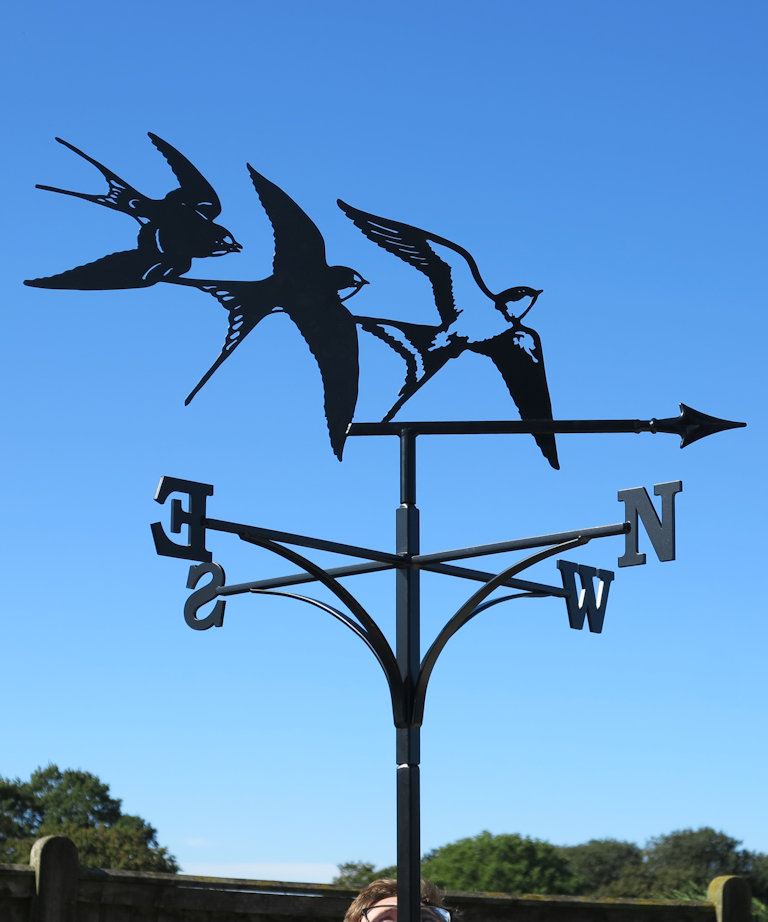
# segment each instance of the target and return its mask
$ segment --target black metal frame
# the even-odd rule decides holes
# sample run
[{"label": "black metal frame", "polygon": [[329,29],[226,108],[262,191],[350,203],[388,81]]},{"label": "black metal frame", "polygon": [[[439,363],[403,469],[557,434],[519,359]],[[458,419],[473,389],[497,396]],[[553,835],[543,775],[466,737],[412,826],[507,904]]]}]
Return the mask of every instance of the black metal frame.
[{"label": "black metal frame", "polygon": [[[400,439],[400,504],[396,512],[396,549],[394,553],[206,517],[206,497],[213,493],[213,487],[163,477],[155,499],[162,503],[172,491],[189,489],[189,510],[183,510],[180,500],[172,500],[171,530],[177,533],[189,526],[189,545],[172,543],[158,522],[151,526],[159,554],[207,562],[191,568],[187,587],[193,589],[205,571],[213,575],[212,583],[190,596],[184,613],[188,624],[197,630],[222,625],[224,598],[248,592],[283,596],[306,602],[332,615],[356,634],[372,652],[384,672],[390,692],[396,736],[397,792],[397,900],[403,922],[418,922],[420,913],[420,730],[429,678],[440,654],[451,637],[475,616],[492,606],[519,598],[560,597],[566,601],[571,628],[582,629],[585,615],[580,601],[574,601],[574,572],[584,571],[601,582],[604,603],[613,574],[558,560],[563,586],[553,586],[521,579],[518,575],[532,565],[598,538],[630,534],[633,526],[629,521],[571,531],[424,554],[420,552],[420,526],[416,495],[416,440],[419,435],[561,432],[576,433],[666,432],[680,435],[682,447],[716,432],[746,424],[712,417],[681,404],[679,417],[656,420],[560,420],[352,423],[346,436],[393,435]],[[222,570],[205,547],[205,530],[225,532],[270,551],[300,568],[304,572],[227,586]],[[483,583],[445,624],[422,659],[420,655],[420,576],[422,569]],[[389,569],[396,570],[396,640],[394,652],[373,618],[339,579]],[[455,565],[451,561],[536,548],[540,549],[497,573]],[[360,558],[366,562],[325,569],[286,545],[293,545]],[[350,613],[286,588],[311,582],[321,582]],[[195,606],[216,600],[213,614],[197,620]],[[604,609],[600,608],[594,620],[587,604],[590,631],[600,633]],[[502,587],[516,591],[491,600],[491,593]]]},{"label": "black metal frame", "polygon": [[[211,555],[204,546],[207,529],[237,535],[240,539],[274,553],[300,568],[303,572],[226,586],[222,569],[212,562],[191,568],[188,587],[193,589],[204,572],[219,574],[204,598],[219,605],[228,597],[247,592],[283,596],[311,604],[345,624],[370,649],[387,678],[396,733],[396,753],[398,902],[403,922],[418,922],[420,909],[420,732],[428,683],[437,659],[451,637],[475,616],[495,605],[518,598],[559,597],[568,601],[568,588],[519,579],[520,573],[543,560],[579,547],[594,539],[628,534],[632,526],[625,522],[424,554],[420,554],[420,526],[416,495],[416,441],[418,434],[440,431],[509,431],[507,423],[352,424],[348,435],[396,434],[400,442],[400,504],[396,511],[396,553],[211,518],[205,513],[205,498],[213,488],[199,483],[186,512],[178,499],[172,502],[171,531],[180,532],[182,525],[189,525],[191,540],[187,546],[170,543],[159,522],[152,526],[158,553],[211,562]],[[422,569],[482,583],[446,623],[424,655],[420,656],[420,576]],[[394,651],[371,615],[339,579],[384,570],[396,570],[396,639]],[[450,561],[538,548],[538,550],[497,573],[455,565]],[[361,558],[366,562],[325,569],[287,545]],[[333,594],[349,614],[323,602],[287,588],[311,582],[319,582]],[[199,622],[192,611],[186,622],[200,630],[222,623],[223,607]],[[156,499],[161,502],[185,480],[161,482]],[[488,596],[501,587],[515,591],[493,599]],[[613,573],[593,571],[611,580]],[[590,623],[591,631],[601,630]],[[581,628],[582,622],[570,626]]]},{"label": "black metal frame", "polygon": [[[189,573],[188,588],[195,590],[185,604],[185,620],[196,630],[222,625],[225,597],[246,592],[280,595],[304,601],[332,615],[353,631],[373,653],[387,677],[396,731],[397,795],[398,902],[403,922],[418,922],[420,897],[419,737],[427,688],[434,665],[448,641],[467,622],[491,606],[513,599],[552,596],[565,598],[571,627],[581,629],[585,616],[573,582],[577,572],[588,596],[595,576],[601,582],[601,602],[594,617],[587,603],[590,630],[600,632],[611,574],[559,560],[563,588],[521,580],[518,575],[532,565],[597,538],[629,533],[630,522],[421,555],[419,511],[416,505],[416,438],[425,434],[531,433],[551,467],[559,468],[555,433],[667,432],[680,434],[682,447],[715,432],[745,424],[714,418],[681,404],[680,417],[657,420],[553,420],[539,333],[521,323],[542,291],[521,284],[494,293],[485,282],[472,255],[460,245],[424,229],[362,211],[338,200],[339,207],[367,238],[428,277],[441,323],[432,325],[350,314],[345,302],[368,283],[354,268],[326,263],[325,241],[316,225],[286,193],[248,165],[250,179],[274,232],[273,272],[268,278],[247,281],[188,278],[192,260],[239,252],[242,248],[226,228],[214,223],[222,209],[215,190],[183,154],[151,132],[149,138],[168,163],[180,186],[159,200],[147,198],[98,161],[63,139],[57,141],[94,166],[108,183],[106,193],[83,193],[43,184],[37,188],[83,199],[129,215],[140,224],[136,246],[51,276],[25,281],[35,288],[84,290],[142,288],[162,282],[196,288],[215,297],[228,312],[229,324],[221,352],[186,399],[187,403],[262,319],[277,309],[288,314],[300,331],[321,371],[328,432],[338,460],[349,436],[396,435],[400,440],[400,503],[396,515],[396,549],[391,553],[207,518],[205,508],[213,487],[165,477],[155,498],[162,503],[172,491],[190,489],[188,510],[176,498],[171,505],[171,532],[189,528],[189,544],[173,543],[157,522],[152,528],[158,553],[198,561]],[[494,363],[521,414],[521,421],[433,422],[389,423],[408,399],[448,362],[468,349]],[[406,382],[382,423],[352,423],[359,385],[357,326],[381,339],[406,361]],[[206,529],[232,533],[291,562],[304,573],[229,586],[205,546]],[[423,569],[483,583],[443,626],[422,660],[420,653],[420,574]],[[396,642],[394,651],[370,614],[339,580],[343,577],[391,569],[396,571]],[[479,314],[490,312],[493,322],[474,331],[469,312],[454,302],[452,270],[432,245],[450,250],[477,283]],[[540,549],[496,574],[448,562],[535,547]],[[326,570],[287,545],[294,545],[361,558],[364,562]],[[323,584],[349,613],[286,588],[313,581]],[[658,541],[667,560],[674,556],[674,534],[660,527]],[[627,493],[627,516],[636,524],[641,502],[630,489]],[[618,566],[634,566],[645,558],[629,546]],[[669,483],[662,495],[670,510],[680,483]],[[216,600],[212,614],[197,619],[199,606]],[[213,578],[207,586],[194,589],[206,571]],[[515,592],[490,599],[501,586]]]}]

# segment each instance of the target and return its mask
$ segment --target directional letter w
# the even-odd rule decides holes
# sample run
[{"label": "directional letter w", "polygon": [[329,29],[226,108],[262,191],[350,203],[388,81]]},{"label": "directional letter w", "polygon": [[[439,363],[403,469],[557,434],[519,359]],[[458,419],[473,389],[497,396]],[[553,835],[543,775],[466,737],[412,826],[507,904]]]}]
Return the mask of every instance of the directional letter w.
[{"label": "directional letter w", "polygon": [[[578,630],[582,630],[586,614],[590,632],[601,633],[607,604],[610,584],[615,574],[611,571],[597,569],[563,560],[557,560],[557,566],[561,573],[563,587],[567,592],[566,601],[570,627]],[[581,589],[577,588],[575,576],[579,575]],[[595,590],[594,579],[598,580],[597,592]]]}]

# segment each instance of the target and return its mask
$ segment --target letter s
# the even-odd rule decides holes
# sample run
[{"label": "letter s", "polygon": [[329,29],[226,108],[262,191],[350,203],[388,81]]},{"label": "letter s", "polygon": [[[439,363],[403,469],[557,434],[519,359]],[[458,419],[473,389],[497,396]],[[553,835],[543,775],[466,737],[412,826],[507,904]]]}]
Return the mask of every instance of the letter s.
[{"label": "letter s", "polygon": [[188,598],[184,606],[184,617],[188,626],[195,630],[206,630],[214,626],[219,627],[223,624],[225,605],[225,600],[218,600],[210,614],[203,618],[197,618],[196,614],[201,607],[217,598],[219,589],[225,585],[225,574],[223,568],[215,562],[209,562],[190,566],[187,584],[187,588],[194,589],[202,576],[209,573],[212,577],[211,581],[193,592]]}]

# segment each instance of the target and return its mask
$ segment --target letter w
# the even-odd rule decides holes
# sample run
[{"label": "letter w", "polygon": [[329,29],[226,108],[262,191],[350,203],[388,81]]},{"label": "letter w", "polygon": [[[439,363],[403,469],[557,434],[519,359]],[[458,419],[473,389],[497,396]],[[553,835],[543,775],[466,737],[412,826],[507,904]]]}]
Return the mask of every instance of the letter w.
[{"label": "letter w", "polygon": [[[591,631],[599,634],[602,630],[610,586],[615,574],[611,571],[597,569],[563,560],[557,560],[557,566],[561,573],[563,587],[567,592],[566,601],[570,627],[579,630],[583,628],[585,614]],[[577,588],[575,576],[579,575],[581,590]],[[594,578],[598,580],[597,593],[593,582]]]}]

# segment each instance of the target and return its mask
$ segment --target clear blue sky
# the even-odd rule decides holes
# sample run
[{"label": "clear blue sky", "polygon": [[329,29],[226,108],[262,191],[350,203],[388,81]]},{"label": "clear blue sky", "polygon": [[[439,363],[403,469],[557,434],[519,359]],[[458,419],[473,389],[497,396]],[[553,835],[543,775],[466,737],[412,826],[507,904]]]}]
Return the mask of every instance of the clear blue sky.
[{"label": "clear blue sky", "polygon": [[[324,881],[343,860],[395,861],[394,737],[385,683],[376,664],[353,635],[319,611],[287,601],[239,597],[229,603],[224,628],[199,634],[183,624],[187,564],[155,555],[148,524],[168,514],[151,500],[161,474],[213,483],[211,516],[391,549],[397,493],[396,444],[387,440],[350,440],[342,465],[329,450],[316,365],[286,318],[265,321],[186,409],[182,399],[221,348],[226,315],[210,296],[162,285],[140,291],[62,292],[28,289],[21,280],[64,270],[133,244],[136,225],[122,214],[34,189],[35,182],[98,193],[99,173],[53,140],[65,137],[151,196],[165,195],[174,177],[145,134],[154,131],[184,152],[214,184],[243,253],[193,265],[192,275],[252,279],[269,275],[273,240],[245,168],[246,160],[294,197],[322,229],[331,261],[356,266],[371,283],[354,301],[361,313],[432,322],[435,312],[426,281],[363,238],[335,205],[336,199],[426,228],[467,246],[493,290],[521,283],[545,290],[529,319],[542,336],[555,417],[673,417],[679,402],[750,425],[679,450],[675,436],[561,436],[559,473],[549,469],[529,437],[425,438],[418,445],[424,551],[619,521],[617,490],[680,479],[677,561],[618,570],[602,636],[571,631],[559,600],[527,601],[492,609],[453,639],[433,675],[423,728],[423,849],[481,832],[517,832],[565,845],[608,836],[640,842],[675,829],[710,825],[768,853],[764,559],[766,136],[766,5],[761,2],[390,2],[109,3],[15,5],[5,14],[3,166],[5,205],[3,348],[3,722],[0,775],[23,776],[48,761],[97,773],[129,810],[148,818],[186,871]],[[517,418],[502,382],[478,357],[464,357],[427,385],[400,418]],[[361,391],[356,420],[380,419],[401,384],[401,363],[382,343],[361,332]],[[209,543],[232,583],[282,573],[285,566],[220,535]],[[424,580],[423,633],[427,644],[460,602],[463,586],[433,576]],[[394,627],[392,578],[370,576],[353,583],[391,637]],[[614,570],[623,542],[610,538],[569,557]],[[552,561],[531,575],[557,583]]]}]

